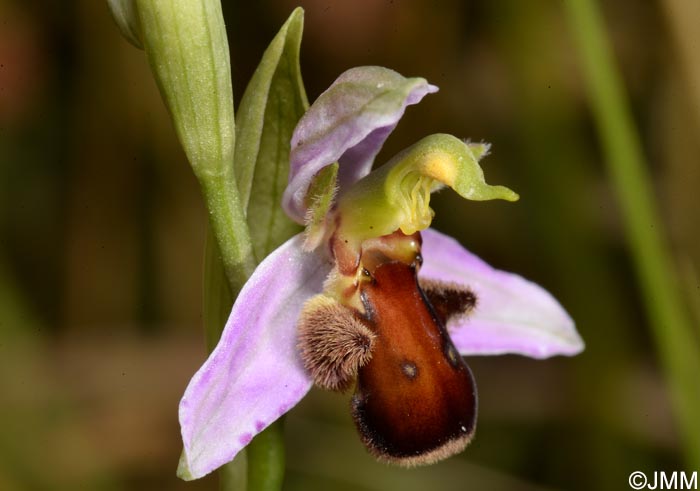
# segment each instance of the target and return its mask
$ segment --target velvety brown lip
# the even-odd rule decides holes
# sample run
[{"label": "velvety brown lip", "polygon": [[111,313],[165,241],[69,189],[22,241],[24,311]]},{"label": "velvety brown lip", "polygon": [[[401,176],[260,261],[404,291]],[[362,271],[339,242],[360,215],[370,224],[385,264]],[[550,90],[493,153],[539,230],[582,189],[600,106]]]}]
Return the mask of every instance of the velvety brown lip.
[{"label": "velvety brown lip", "polygon": [[430,304],[418,284],[414,267],[401,262],[390,262],[379,266],[373,272],[373,280],[363,286],[362,297],[367,313],[366,323],[376,335],[370,361],[359,370],[357,388],[352,402],[354,419],[363,440],[373,454],[381,459],[402,465],[417,465],[431,463],[461,451],[470,441],[475,429],[477,406],[476,388],[470,369],[458,355],[440,317]]}]

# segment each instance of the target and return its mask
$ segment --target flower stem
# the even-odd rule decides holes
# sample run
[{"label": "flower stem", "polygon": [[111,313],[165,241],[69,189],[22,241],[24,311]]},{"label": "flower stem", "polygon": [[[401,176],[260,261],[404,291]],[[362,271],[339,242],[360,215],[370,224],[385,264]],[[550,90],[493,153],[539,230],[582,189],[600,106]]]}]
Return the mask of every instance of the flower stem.
[{"label": "flower stem", "polygon": [[689,469],[700,469],[700,387],[697,383],[697,377],[700,372],[700,347],[688,320],[686,306],[681,299],[678,282],[663,234],[663,228],[656,209],[651,181],[625,97],[622,83],[613,59],[604,30],[602,16],[594,0],[567,0],[565,3],[583,65],[596,124],[606,157],[609,172],[619,203],[629,244],[660,360],[666,375],[679,432],[686,451],[686,463]]},{"label": "flower stem", "polygon": [[219,476],[219,491],[244,491],[248,489],[247,478],[247,452],[245,448],[237,454],[233,461],[230,462],[221,467],[218,472]]},{"label": "flower stem", "polygon": [[272,424],[264,431],[256,436],[247,448],[248,464],[248,491],[278,491],[282,489],[285,467],[285,451],[283,429],[283,417]]},{"label": "flower stem", "polygon": [[[204,259],[203,298],[203,318],[206,342],[208,352],[212,351],[218,342],[232,306],[234,297],[231,292],[232,287],[227,278],[222,261],[222,256],[211,226],[207,230]],[[221,467],[218,473],[220,491],[243,491],[247,490],[248,461],[247,456],[247,449],[242,449],[233,461]]]},{"label": "flower stem", "polygon": [[204,259],[203,298],[203,320],[207,350],[210,354],[218,342],[232,306],[234,298],[228,281],[225,274],[218,245],[210,226],[207,230]]},{"label": "flower stem", "polygon": [[[254,438],[247,448],[240,451],[233,461],[223,466],[219,472],[219,491],[279,491],[282,487],[285,468],[285,457],[282,420],[280,419]],[[204,324],[207,348],[210,353],[217,344],[234,300],[231,285],[227,279],[218,245],[210,226],[207,233],[205,249],[203,306]]]},{"label": "flower stem", "polygon": [[220,0],[203,0],[195,2],[180,2],[173,0],[138,0],[135,5],[143,44],[152,70],[164,101],[171,115],[177,135],[201,187],[207,209],[212,230],[218,244],[224,269],[234,297],[254,269],[254,259],[251,241],[233,170],[235,139],[235,127],[229,49]]},{"label": "flower stem", "polygon": [[[188,2],[173,0],[110,0],[110,6],[119,26],[131,41],[145,49],[150,65],[164,101],[171,115],[177,135],[200,185],[209,217],[209,227],[205,257],[204,290],[204,321],[208,350],[213,350],[220,336],[234,299],[253,272],[256,265],[251,235],[234,172],[235,126],[229,48],[220,0],[203,0]],[[260,446],[251,445],[251,458],[246,459],[244,453],[221,472],[221,489],[246,489],[246,466],[259,484],[251,489],[280,489],[284,469],[281,431],[265,431],[259,436]],[[289,137],[279,139],[288,145]],[[290,125],[290,134],[298,116]],[[287,164],[288,156],[279,161]]]},{"label": "flower stem", "polygon": [[232,171],[222,175],[198,175],[209,216],[210,227],[217,244],[222,266],[229,284],[231,292],[231,298],[235,298],[242,287],[255,269],[255,263],[249,229],[241,206],[239,201],[239,197]]}]

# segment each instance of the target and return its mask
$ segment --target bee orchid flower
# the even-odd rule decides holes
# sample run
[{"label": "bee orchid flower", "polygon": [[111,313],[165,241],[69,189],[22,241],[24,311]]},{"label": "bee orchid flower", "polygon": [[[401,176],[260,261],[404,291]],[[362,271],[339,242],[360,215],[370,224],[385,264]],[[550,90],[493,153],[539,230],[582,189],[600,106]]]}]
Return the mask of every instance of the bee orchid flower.
[{"label": "bee orchid flower", "polygon": [[227,463],[259,433],[299,402],[313,385],[337,391],[352,390],[351,412],[362,441],[377,459],[406,466],[432,463],[462,450],[472,438],[476,425],[477,397],[474,379],[462,356],[514,353],[536,358],[577,354],[584,346],[569,315],[547,291],[520,276],[492,268],[449,237],[429,228],[434,213],[429,206],[431,193],[447,186],[470,200],[517,199],[517,195],[505,187],[487,185],[478,162],[488,151],[488,145],[471,143],[443,134],[428,136],[371,172],[375,157],[407,108],[438,89],[421,78],[407,78],[381,67],[359,67],[345,72],[316,101],[298,123],[291,144],[289,182],[281,203],[290,218],[306,226],[306,232],[291,238],[262,261],[240,292],[216,347],[190,382],[178,408],[184,448],[178,474],[185,479],[196,479]]}]

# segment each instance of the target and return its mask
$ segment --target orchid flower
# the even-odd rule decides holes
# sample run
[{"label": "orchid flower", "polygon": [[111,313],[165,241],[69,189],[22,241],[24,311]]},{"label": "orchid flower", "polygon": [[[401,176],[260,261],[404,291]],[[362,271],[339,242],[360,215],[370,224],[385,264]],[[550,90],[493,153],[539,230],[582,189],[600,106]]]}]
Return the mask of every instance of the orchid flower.
[{"label": "orchid flower", "polygon": [[517,199],[517,195],[505,187],[487,185],[477,161],[488,153],[488,144],[470,143],[442,133],[425,138],[370,173],[374,158],[408,107],[438,89],[421,78],[406,78],[383,67],[360,67],[345,72],[314,103],[300,121],[292,137],[289,179],[282,204],[290,219],[306,225],[306,233],[292,237],[261,262],[239,294],[216,348],[191,380],[179,405],[184,450],[178,473],[184,479],[197,479],[233,459],[254,437],[299,402],[313,385],[341,392],[355,387],[350,408],[360,436],[370,452],[381,460],[408,466],[434,462],[462,450],[473,437],[476,421],[477,399],[473,376],[461,356],[514,353],[538,358],[579,353],[584,345],[567,313],[547,291],[518,275],[494,269],[447,236],[429,228],[434,213],[429,206],[430,193],[447,186],[468,200]]}]

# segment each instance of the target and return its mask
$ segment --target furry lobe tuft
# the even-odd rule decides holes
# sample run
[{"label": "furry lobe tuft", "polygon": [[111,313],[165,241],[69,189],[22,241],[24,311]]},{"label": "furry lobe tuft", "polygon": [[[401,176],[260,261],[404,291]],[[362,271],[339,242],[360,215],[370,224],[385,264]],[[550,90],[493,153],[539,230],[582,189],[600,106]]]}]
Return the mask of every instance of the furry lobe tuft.
[{"label": "furry lobe tuft", "polygon": [[326,295],[317,295],[306,302],[300,317],[298,327],[298,345],[303,363],[316,385],[325,389],[337,391],[345,391],[351,386],[360,368],[369,362],[376,335],[359,319],[351,309],[345,307]]},{"label": "furry lobe tuft", "polygon": [[477,306],[477,298],[474,292],[470,289],[460,285],[433,280],[420,279],[420,286],[436,314],[445,325],[450,319],[468,316]]}]

